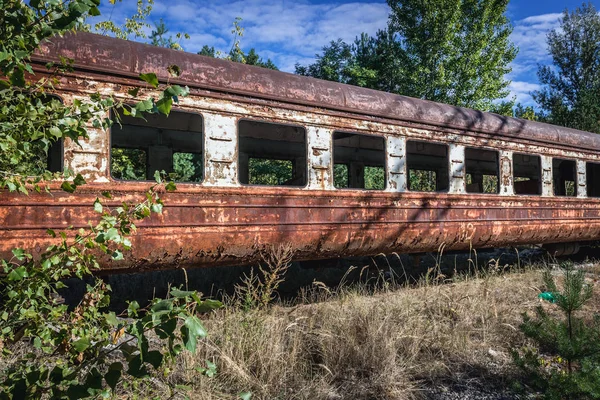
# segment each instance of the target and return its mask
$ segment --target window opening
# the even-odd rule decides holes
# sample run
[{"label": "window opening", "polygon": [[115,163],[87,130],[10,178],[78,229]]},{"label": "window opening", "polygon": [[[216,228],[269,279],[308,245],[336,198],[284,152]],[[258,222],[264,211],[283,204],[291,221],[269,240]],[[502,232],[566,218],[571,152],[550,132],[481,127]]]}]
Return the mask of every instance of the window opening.
[{"label": "window opening", "polygon": [[[30,176],[39,175],[46,171],[55,172],[59,172],[63,171],[63,139],[53,135],[49,128],[55,127],[54,123],[39,127],[40,135],[43,139],[38,139],[27,143],[26,154],[22,157],[17,165],[11,163],[8,159],[4,160],[0,160],[0,169],[12,170],[20,174]],[[59,97],[52,95],[42,95],[31,98],[30,107],[35,108],[37,113],[45,113],[54,108],[54,102],[59,103],[62,107],[62,101]]]},{"label": "window opening", "polygon": [[118,148],[113,147],[111,153],[111,171],[114,178],[125,180],[147,180],[146,170],[147,172],[147,154],[145,150],[138,149]]},{"label": "window opening", "polygon": [[344,164],[334,164],[334,186],[337,188],[348,188],[349,181],[348,176],[349,174],[348,169],[348,165]]},{"label": "window opening", "polygon": [[465,148],[466,191],[469,193],[486,193],[495,194],[499,193],[499,166],[498,161],[499,159],[497,151],[479,149],[477,148]]},{"label": "window opening", "polygon": [[334,181],[335,188],[354,188],[372,190],[381,190],[385,189],[385,167],[386,159],[385,140],[382,136],[377,136],[340,132],[334,132],[333,137]]},{"label": "window opening", "polygon": [[449,191],[449,169],[448,146],[441,144],[417,141],[407,141],[407,151],[408,189],[412,191],[437,192]]},{"label": "window opening", "polygon": [[203,121],[201,115],[177,111],[173,111],[167,116],[160,114],[148,114],[143,117],[147,120],[119,114],[120,123],[113,117],[114,123],[111,129],[111,173],[114,178],[128,180],[152,180],[156,171],[164,171],[176,182],[201,182],[203,178]]},{"label": "window opening", "polygon": [[514,187],[515,194],[532,195],[541,195],[541,158],[538,156],[514,153],[513,155]]},{"label": "window opening", "polygon": [[576,162],[573,160],[557,159],[553,159],[552,164],[553,180],[554,196],[577,196],[576,179]]},{"label": "window opening", "polygon": [[241,184],[280,186],[305,186],[307,182],[306,137],[306,131],[302,127],[254,121],[241,120],[238,127],[239,143],[239,179]]},{"label": "window opening", "polygon": [[289,160],[263,159],[257,158],[249,158],[249,184],[258,185],[267,185],[278,186],[283,185],[293,179],[293,162]]},{"label": "window opening", "polygon": [[600,163],[595,163],[587,162],[586,167],[587,193],[588,197],[600,197]]},{"label": "window opening", "polygon": [[203,157],[201,153],[179,152],[173,152],[173,174],[172,179],[176,181],[187,182],[201,182],[203,179]]}]

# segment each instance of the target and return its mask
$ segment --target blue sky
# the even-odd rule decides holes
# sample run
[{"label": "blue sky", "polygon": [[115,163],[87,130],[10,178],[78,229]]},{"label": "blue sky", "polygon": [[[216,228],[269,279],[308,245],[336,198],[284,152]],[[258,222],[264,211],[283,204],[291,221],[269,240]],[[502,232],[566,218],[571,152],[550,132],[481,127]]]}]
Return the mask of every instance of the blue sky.
[{"label": "blue sky", "polygon": [[[372,34],[386,26],[389,9],[385,1],[374,0],[356,1],[308,0],[156,0],[149,21],[151,25],[163,18],[172,33],[185,32],[190,35],[190,39],[179,42],[187,52],[196,52],[205,44],[226,52],[230,49],[233,38],[231,31],[235,17],[242,17],[241,25],[246,29],[241,44],[245,51],[254,47],[263,58],[271,58],[282,71],[293,72],[295,63],[307,64],[311,62],[323,46],[338,38],[350,42],[362,32]],[[520,51],[512,65],[513,71],[507,78],[511,80],[511,97],[516,97],[517,101],[527,105],[535,105],[528,93],[539,88],[536,72],[538,63],[549,65],[551,61],[547,54],[546,33],[558,26],[560,16],[565,8],[572,10],[581,5],[582,1],[570,0],[512,0],[506,12],[514,27],[511,39]],[[118,25],[126,16],[133,15],[136,0],[123,0],[114,7],[105,1],[101,9],[103,19],[110,17]],[[597,0],[592,2],[599,9],[600,5]]]}]

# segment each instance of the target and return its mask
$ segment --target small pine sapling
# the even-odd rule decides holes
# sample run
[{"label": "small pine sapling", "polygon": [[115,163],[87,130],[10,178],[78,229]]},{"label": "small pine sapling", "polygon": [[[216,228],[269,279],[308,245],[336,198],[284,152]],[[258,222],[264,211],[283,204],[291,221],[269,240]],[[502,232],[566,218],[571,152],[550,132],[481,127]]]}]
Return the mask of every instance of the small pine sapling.
[{"label": "small pine sapling", "polygon": [[520,326],[521,331],[535,344],[533,348],[525,348],[520,352],[514,351],[513,356],[518,367],[525,372],[525,381],[534,388],[542,392],[545,398],[554,399],[600,399],[600,319],[598,315],[591,319],[585,319],[575,315],[593,296],[593,287],[585,281],[585,273],[581,270],[576,270],[571,263],[563,263],[561,267],[563,274],[562,292],[560,291],[550,270],[544,272],[543,280],[547,290],[538,297],[553,305],[548,309],[541,305],[536,308],[534,317],[523,313],[523,322]]}]

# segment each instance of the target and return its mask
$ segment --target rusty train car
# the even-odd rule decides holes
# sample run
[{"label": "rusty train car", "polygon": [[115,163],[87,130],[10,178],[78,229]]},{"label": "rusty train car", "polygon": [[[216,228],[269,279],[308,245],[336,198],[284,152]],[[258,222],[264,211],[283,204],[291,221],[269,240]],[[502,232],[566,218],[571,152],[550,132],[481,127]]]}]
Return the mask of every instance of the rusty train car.
[{"label": "rusty train car", "polygon": [[[48,243],[47,229],[83,228],[98,217],[91,206],[101,191],[112,191],[114,204],[141,199],[155,170],[173,171],[182,159],[190,170],[178,183],[176,192],[164,194],[165,211],[142,222],[132,240],[133,248],[122,261],[105,261],[104,272],[161,268],[239,265],[255,262],[268,245],[291,243],[297,261],[394,252],[408,253],[434,251],[443,246],[449,250],[528,244],[580,243],[600,239],[600,135],[375,91],[87,33],[79,33],[46,42],[33,60],[37,75],[47,74],[44,64],[61,56],[75,59],[74,70],[61,76],[55,92],[66,103],[98,92],[126,100],[129,88],[144,87],[147,95],[153,92],[138,77],[140,73],[155,72],[162,81],[188,86],[191,94],[180,99],[168,117],[152,115],[145,121],[127,117],[107,131],[89,126],[89,139],[77,145],[67,138],[48,164],[82,173],[88,183],[71,195],[56,188],[51,193],[26,196],[0,192],[0,254],[7,255],[14,246],[41,252]],[[115,156],[125,153],[139,159],[138,176],[131,181],[123,171],[115,178]],[[262,182],[258,166],[274,162],[287,174],[283,180]],[[176,78],[168,76],[168,65],[179,65],[183,74]]]}]

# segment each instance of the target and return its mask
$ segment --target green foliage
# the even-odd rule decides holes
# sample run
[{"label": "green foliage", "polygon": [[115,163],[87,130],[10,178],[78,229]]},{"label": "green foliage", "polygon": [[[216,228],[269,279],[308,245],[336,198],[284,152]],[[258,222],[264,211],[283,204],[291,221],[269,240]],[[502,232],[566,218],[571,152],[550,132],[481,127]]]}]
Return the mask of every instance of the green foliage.
[{"label": "green foliage", "polygon": [[575,315],[592,297],[592,285],[585,283],[585,272],[574,269],[571,263],[562,264],[564,282],[560,292],[550,271],[544,272],[544,281],[549,295],[554,301],[548,311],[541,305],[536,308],[536,314],[534,318],[524,314],[520,330],[536,344],[537,348],[526,348],[520,353],[513,354],[516,363],[525,373],[526,381],[537,389],[542,391],[545,397],[551,399],[600,399],[600,317],[596,316],[593,321],[582,320]]},{"label": "green foliage", "polygon": [[259,185],[282,185],[286,182],[292,179],[293,175],[292,167],[293,167],[292,161],[288,160],[260,159],[258,158],[249,158],[249,183]]},{"label": "green foliage", "polygon": [[538,120],[538,116],[533,107],[532,106],[528,106],[524,107],[523,105],[519,103],[515,107],[513,114],[514,117],[532,121],[534,121]]},{"label": "green foliage", "polygon": [[[97,253],[117,261],[124,258],[124,252],[132,246],[128,238],[136,229],[135,222],[163,209],[155,185],[147,193],[146,200],[138,204],[124,203],[113,209],[97,198],[93,208],[101,217],[97,224],[75,232],[47,232],[59,242],[49,247],[39,259],[35,259],[23,249],[14,249],[12,260],[2,260],[3,275],[0,293],[0,348],[5,358],[19,351],[20,357],[11,362],[0,381],[0,398],[40,398],[46,396],[53,398],[91,398],[110,395],[123,380],[145,379],[149,378],[149,368],[163,371],[182,350],[195,351],[197,340],[206,336],[206,331],[195,314],[198,309],[204,311],[221,306],[218,302],[203,302],[197,293],[173,289],[169,299],[155,299],[147,308],[141,309],[137,303],[131,302],[126,312],[119,316],[107,309],[110,299],[110,288],[100,280],[88,285],[82,300],[73,310],[59,302],[58,290],[65,288],[64,279],[71,277],[88,278],[98,267]],[[25,342],[33,345],[22,348]]]},{"label": "green foliage", "polygon": [[[92,280],[92,273],[99,268],[99,262],[124,262],[131,243],[129,236],[136,231],[136,222],[162,210],[163,204],[157,193],[176,189],[172,182],[167,182],[156,172],[157,185],[152,186],[140,202],[110,206],[98,198],[91,206],[99,216],[89,222],[89,228],[62,232],[47,231],[54,243],[35,259],[24,249],[13,249],[13,258],[0,260],[0,352],[8,364],[0,378],[0,399],[25,398],[85,398],[108,397],[122,385],[149,378],[152,368],[166,373],[175,356],[185,349],[193,352],[199,339],[207,334],[196,314],[220,306],[218,302],[201,300],[197,293],[173,289],[168,299],[156,299],[144,310],[135,302],[120,316],[107,310],[111,289],[98,279],[87,285],[82,301],[72,309],[61,303],[58,291],[65,288],[64,280],[71,277]],[[93,94],[86,100],[75,99],[68,106],[52,96],[55,76],[70,69],[70,59],[48,67],[51,77],[34,80],[28,59],[43,39],[81,26],[87,16],[98,15],[99,0],[29,1],[0,0],[0,14],[4,20],[0,32],[0,73],[8,80],[0,82],[0,190],[17,191],[27,194],[31,187],[40,193],[47,180],[62,179],[61,190],[71,193],[86,182],[81,175],[47,172],[43,159],[51,144],[62,138],[69,138],[75,143],[88,137],[87,128],[107,129],[113,122],[103,116],[109,112],[143,118],[144,113],[168,113],[179,96],[187,95],[187,89],[175,85],[162,88],[154,72],[140,76],[160,96],[139,100],[140,89],[131,89],[133,104],[126,104],[111,97]],[[121,169],[139,174],[134,164]],[[169,69],[175,73],[179,69],[173,66]],[[101,195],[110,198],[110,192]]]},{"label": "green foliage", "polygon": [[204,45],[200,51],[197,54],[201,55],[215,58],[217,57],[217,53],[215,48],[214,47],[214,46],[209,47],[208,45]]},{"label": "green foliage", "polygon": [[244,274],[241,284],[235,285],[234,303],[246,311],[254,309],[266,308],[270,302],[275,299],[277,290],[280,284],[284,281],[284,277],[291,263],[294,254],[292,245],[288,243],[277,246],[269,246],[261,252],[262,261],[259,265],[257,273],[253,268],[249,274]]},{"label": "green foliage", "polygon": [[549,51],[553,59],[553,65],[540,66],[538,72],[539,79],[544,88],[533,93],[533,97],[542,110],[544,119],[550,123],[593,132],[600,133],[600,16],[592,3],[583,5],[572,12],[565,10],[560,23],[560,27],[550,32],[547,37]]},{"label": "green foliage", "polygon": [[[150,25],[145,21],[152,11],[154,0],[137,0],[136,13],[130,17],[126,18],[124,23],[120,26],[116,24],[111,20],[102,21],[94,25],[94,30],[98,33],[103,34],[111,34],[118,38],[125,39],[129,39],[130,37],[139,38],[146,38],[146,34],[144,33],[144,29],[150,28]],[[113,7],[124,0],[109,0]]]},{"label": "green foliage", "polygon": [[202,175],[204,159],[202,153],[173,153],[173,175],[172,179],[177,182],[198,182],[202,181],[203,177]]},{"label": "green foliage", "polygon": [[409,169],[409,190],[418,191],[432,192],[436,191],[436,172],[427,170],[419,170]]},{"label": "green foliage", "polygon": [[126,180],[147,180],[146,173],[147,156],[145,150],[135,149],[129,149],[113,148],[111,151],[111,173],[114,178]]},{"label": "green foliage", "polygon": [[372,190],[381,190],[385,189],[385,169],[382,167],[377,167],[365,166],[364,171],[364,177],[365,189]]},{"label": "green foliage", "polygon": [[334,171],[334,186],[337,188],[349,188],[349,175],[348,166],[345,164],[334,164],[333,173]]},{"label": "green foliage", "polygon": [[224,55],[220,51],[216,51],[214,47],[210,47],[205,44],[203,47],[197,54],[215,58],[222,58],[227,60],[274,70],[278,70],[277,66],[269,59],[263,60],[256,52],[256,51],[253,47],[248,53],[244,53],[241,47],[241,39],[244,34],[244,29],[240,23],[242,18],[237,17],[234,22],[234,27],[231,32],[234,36],[233,40],[233,44],[228,54]]},{"label": "green foliage", "polygon": [[503,78],[511,69],[509,65],[518,52],[508,39],[512,29],[505,14],[508,0],[445,0],[439,1],[401,0],[388,0],[391,12],[387,29],[379,31],[374,38],[362,33],[351,46],[338,39],[322,49],[324,54],[318,55],[315,63],[308,66],[296,65],[296,73],[444,103],[507,114],[511,114],[512,102],[504,102],[500,108],[495,102],[509,95],[508,82]]},{"label": "green foliage", "polygon": [[189,39],[190,38],[188,34],[177,33],[175,41],[171,35],[167,36],[168,30],[162,18],[161,18],[159,23],[155,23],[155,29],[151,33],[149,37],[150,41],[152,45],[160,47],[164,47],[179,50],[183,50],[182,46],[178,42],[183,38]]}]

